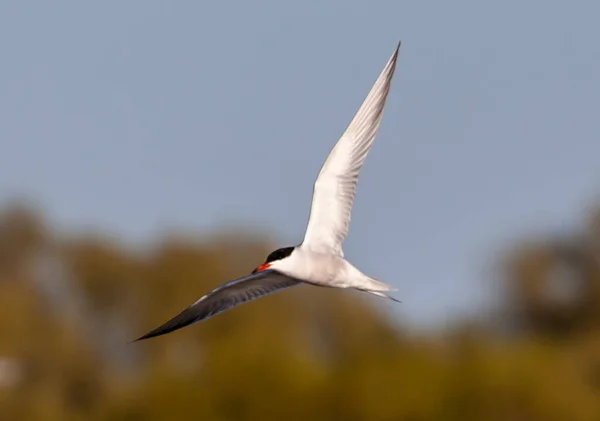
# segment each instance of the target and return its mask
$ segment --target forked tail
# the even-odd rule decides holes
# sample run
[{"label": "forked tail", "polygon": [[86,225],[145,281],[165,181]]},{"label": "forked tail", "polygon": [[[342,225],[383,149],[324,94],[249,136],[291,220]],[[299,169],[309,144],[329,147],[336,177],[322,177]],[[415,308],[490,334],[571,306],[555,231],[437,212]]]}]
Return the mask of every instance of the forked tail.
[{"label": "forked tail", "polygon": [[383,282],[370,277],[366,277],[365,281],[358,290],[384,298],[392,300],[396,302],[400,303],[402,302],[398,300],[385,293],[386,292],[395,291],[399,290]]},{"label": "forked tail", "polygon": [[382,292],[383,291],[397,291],[398,289],[391,286],[383,282],[370,277],[366,277],[361,284],[362,284],[360,288],[365,290]]},{"label": "forked tail", "polygon": [[379,297],[386,298],[399,303],[403,303],[401,301],[391,296],[379,291],[373,291],[361,289],[359,289],[360,291],[375,295]]}]

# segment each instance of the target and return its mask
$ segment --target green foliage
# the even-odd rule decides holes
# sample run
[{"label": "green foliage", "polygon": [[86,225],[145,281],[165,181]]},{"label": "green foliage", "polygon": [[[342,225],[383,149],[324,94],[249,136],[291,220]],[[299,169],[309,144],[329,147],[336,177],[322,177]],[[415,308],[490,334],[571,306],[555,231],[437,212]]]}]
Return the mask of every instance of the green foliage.
[{"label": "green foliage", "polygon": [[[415,335],[394,324],[372,304],[380,302],[360,294],[303,286],[249,303],[207,321],[165,336],[133,344],[128,342],[169,318],[210,289],[253,268],[272,246],[252,237],[242,249],[228,236],[202,241],[172,237],[142,253],[94,235],[66,239],[53,236],[36,215],[25,209],[13,209],[0,216],[0,420],[73,421],[152,421],[186,419],[218,420],[342,420],[346,421],[441,420],[597,420],[600,415],[600,331],[598,324],[600,271],[594,262],[594,241],[553,239],[513,248],[503,268],[505,299],[498,317],[516,322],[508,325],[509,336],[474,320],[457,326],[451,334]],[[553,275],[552,267],[567,262],[573,270],[560,281],[578,286],[566,299],[548,293]],[[60,271],[52,275],[46,265],[41,272],[31,270],[42,249]]]}]

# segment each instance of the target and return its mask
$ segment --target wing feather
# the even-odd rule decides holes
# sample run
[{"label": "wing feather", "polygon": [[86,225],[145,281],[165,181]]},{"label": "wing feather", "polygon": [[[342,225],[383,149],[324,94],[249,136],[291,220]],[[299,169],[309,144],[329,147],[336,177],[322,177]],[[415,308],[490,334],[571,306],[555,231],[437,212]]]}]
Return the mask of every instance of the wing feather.
[{"label": "wing feather", "polygon": [[314,185],[312,202],[309,219],[303,243],[311,248],[332,251],[343,256],[342,244],[348,232],[358,176],[373,142],[378,129],[396,65],[400,42],[350,123],[330,153],[322,167]]},{"label": "wing feather", "polygon": [[140,340],[162,335],[209,318],[240,304],[254,300],[287,288],[300,284],[300,282],[273,270],[264,270],[226,283],[216,288],[199,299],[180,313],[160,326],[134,341]]}]

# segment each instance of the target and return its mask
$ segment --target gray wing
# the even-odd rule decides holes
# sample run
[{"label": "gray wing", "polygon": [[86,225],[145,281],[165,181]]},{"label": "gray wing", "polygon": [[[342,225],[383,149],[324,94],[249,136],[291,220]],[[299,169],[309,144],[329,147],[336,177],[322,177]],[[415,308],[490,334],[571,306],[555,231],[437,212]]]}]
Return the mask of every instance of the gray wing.
[{"label": "gray wing", "polygon": [[162,325],[137,339],[133,342],[162,335],[209,318],[245,302],[251,301],[284,289],[300,284],[300,282],[273,270],[265,270],[223,284],[202,297],[180,313]]}]

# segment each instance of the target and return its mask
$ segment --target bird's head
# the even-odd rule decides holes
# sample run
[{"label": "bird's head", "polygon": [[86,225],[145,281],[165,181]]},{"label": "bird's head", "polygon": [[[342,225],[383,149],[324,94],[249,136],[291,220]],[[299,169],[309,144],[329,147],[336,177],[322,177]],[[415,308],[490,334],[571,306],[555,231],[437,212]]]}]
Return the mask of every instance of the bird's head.
[{"label": "bird's head", "polygon": [[296,247],[283,247],[285,248],[280,248],[270,253],[267,257],[264,263],[259,266],[252,272],[253,274],[259,272],[272,268],[273,269],[277,269],[278,263],[282,261],[291,255],[295,248]]}]

